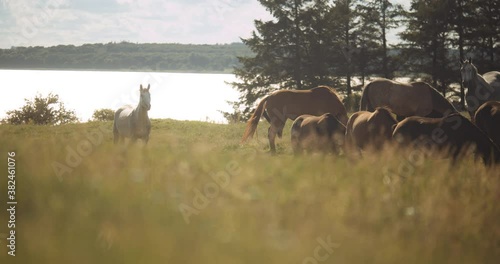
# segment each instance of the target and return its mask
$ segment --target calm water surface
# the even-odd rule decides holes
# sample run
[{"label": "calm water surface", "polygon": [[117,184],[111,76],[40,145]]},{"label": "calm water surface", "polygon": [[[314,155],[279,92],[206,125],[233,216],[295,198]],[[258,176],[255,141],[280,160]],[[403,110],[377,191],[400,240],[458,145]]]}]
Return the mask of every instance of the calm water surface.
[{"label": "calm water surface", "polygon": [[4,118],[8,110],[18,109],[25,104],[24,98],[34,98],[37,92],[45,96],[51,92],[58,95],[67,108],[74,110],[81,121],[89,121],[95,109],[108,108],[115,109],[125,104],[138,105],[139,85],[151,84],[151,109],[148,114],[152,118],[169,118],[181,120],[193,120],[202,121],[225,122],[225,118],[217,110],[232,111],[231,107],[226,101],[235,101],[238,97],[238,93],[224,82],[236,81],[236,77],[231,74],[168,73],[142,72],[82,71],[23,70],[0,70],[1,89],[3,94],[0,98],[0,118]]}]

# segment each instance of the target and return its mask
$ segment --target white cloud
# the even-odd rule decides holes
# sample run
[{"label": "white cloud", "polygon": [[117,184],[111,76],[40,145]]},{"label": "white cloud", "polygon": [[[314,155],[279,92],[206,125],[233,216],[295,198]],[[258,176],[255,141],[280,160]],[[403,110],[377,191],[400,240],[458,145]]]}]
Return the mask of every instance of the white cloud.
[{"label": "white cloud", "polygon": [[35,2],[28,0],[3,0],[4,5],[0,9],[0,14],[6,14],[2,22],[0,31],[5,37],[0,40],[0,48],[7,48],[14,46],[47,46],[61,44],[80,44],[112,41],[153,42],[204,43],[225,43],[238,41],[240,36],[247,37],[253,29],[253,20],[259,18],[270,18],[270,16],[256,0],[178,0],[172,1],[146,0],[42,0]]}]

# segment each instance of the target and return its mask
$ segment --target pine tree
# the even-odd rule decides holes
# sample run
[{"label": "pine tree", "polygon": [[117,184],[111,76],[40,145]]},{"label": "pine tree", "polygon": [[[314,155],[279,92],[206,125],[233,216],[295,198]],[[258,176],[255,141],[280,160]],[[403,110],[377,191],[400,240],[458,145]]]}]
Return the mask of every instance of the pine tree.
[{"label": "pine tree", "polygon": [[373,22],[373,30],[371,33],[376,35],[381,44],[382,74],[385,78],[393,78],[393,68],[390,67],[391,59],[388,53],[387,32],[392,29],[397,28],[401,23],[404,13],[403,7],[399,4],[394,4],[387,0],[372,0],[366,2],[365,6],[362,9],[365,16],[369,16],[368,19]]},{"label": "pine tree", "polygon": [[473,6],[475,15],[476,23],[473,24],[476,26],[470,40],[473,41],[475,51],[479,55],[478,62],[479,62],[478,69],[482,72],[494,70],[499,70],[496,68],[500,66],[498,62],[498,57],[495,56],[500,49],[499,45],[500,39],[500,4],[498,0],[473,0]]},{"label": "pine tree", "polygon": [[327,8],[327,1],[315,0],[282,0],[278,1],[260,0],[261,4],[270,12],[274,19],[269,21],[255,20],[256,30],[252,32],[252,37],[242,40],[254,53],[255,57],[240,57],[241,66],[234,69],[234,73],[242,81],[231,83],[240,93],[239,101],[234,103],[242,112],[242,117],[248,117],[256,100],[276,89],[308,89],[328,79],[329,74],[327,64],[328,60],[325,55],[329,51],[325,47],[328,35],[324,30]]},{"label": "pine tree", "polygon": [[[451,43],[453,48],[458,49],[458,58],[451,58],[452,61],[456,61],[464,59],[466,56],[466,51],[469,50],[472,45],[472,43],[470,39],[471,33],[477,22],[474,17],[475,16],[473,11],[474,9],[471,1],[453,0],[449,0],[450,22],[451,26],[450,30],[456,34],[452,39]],[[465,109],[465,90],[463,85],[460,79],[459,70],[459,66],[454,68],[456,79],[460,84],[460,90],[459,94],[461,107]]]},{"label": "pine tree", "polygon": [[331,17],[332,21],[330,24],[330,29],[338,40],[336,44],[338,50],[340,50],[342,55],[338,57],[336,65],[336,73],[346,77],[346,93],[348,96],[352,93],[351,88],[351,80],[353,72],[353,59],[357,52],[356,40],[359,28],[359,22],[357,8],[360,1],[358,0],[337,0],[332,8]]},{"label": "pine tree", "polygon": [[405,31],[400,34],[403,42],[401,46],[408,65],[406,65],[410,73],[421,73],[428,74],[434,87],[438,88],[445,95],[446,87],[453,79],[453,72],[450,67],[449,62],[449,48],[451,44],[451,38],[449,18],[449,6],[447,1],[421,0],[413,0],[407,16],[407,26]]}]

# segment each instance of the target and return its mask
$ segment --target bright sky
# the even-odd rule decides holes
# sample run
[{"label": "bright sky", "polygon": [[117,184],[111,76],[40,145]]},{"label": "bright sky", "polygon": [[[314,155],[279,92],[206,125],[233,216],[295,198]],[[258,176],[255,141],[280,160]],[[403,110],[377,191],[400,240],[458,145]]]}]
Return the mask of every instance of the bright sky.
[{"label": "bright sky", "polygon": [[[257,0],[0,0],[0,48],[9,48],[13,46],[51,46],[61,44],[69,44],[80,45],[86,43],[101,43],[126,41],[142,43],[148,42],[209,44],[239,42],[241,37],[248,37],[254,28],[253,19],[270,19],[270,16]],[[408,7],[410,0],[394,0]]]},{"label": "bright sky", "polygon": [[254,28],[253,21],[257,18],[269,18],[268,12],[255,0],[98,0],[0,0],[0,48],[9,48],[13,46],[48,46],[60,44],[71,44],[80,45],[86,43],[100,43],[126,41],[143,43],[147,42],[208,44],[240,42],[239,37],[248,37]]}]

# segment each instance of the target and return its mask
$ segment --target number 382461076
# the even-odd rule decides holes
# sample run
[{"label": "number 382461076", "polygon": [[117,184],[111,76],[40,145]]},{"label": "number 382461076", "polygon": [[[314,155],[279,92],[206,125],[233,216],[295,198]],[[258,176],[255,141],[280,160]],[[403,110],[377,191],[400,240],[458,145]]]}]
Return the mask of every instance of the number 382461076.
[{"label": "number 382461076", "polygon": [[16,162],[15,157],[16,153],[14,152],[8,152],[8,156],[7,160],[8,164],[8,195],[10,200],[15,200],[15,188],[16,166]]}]

